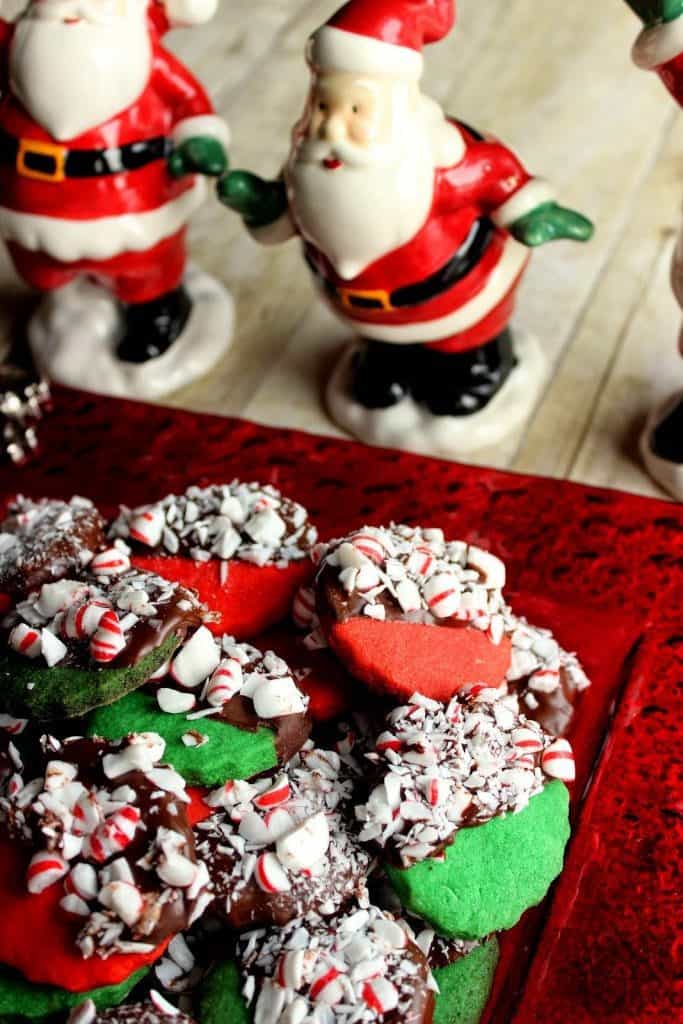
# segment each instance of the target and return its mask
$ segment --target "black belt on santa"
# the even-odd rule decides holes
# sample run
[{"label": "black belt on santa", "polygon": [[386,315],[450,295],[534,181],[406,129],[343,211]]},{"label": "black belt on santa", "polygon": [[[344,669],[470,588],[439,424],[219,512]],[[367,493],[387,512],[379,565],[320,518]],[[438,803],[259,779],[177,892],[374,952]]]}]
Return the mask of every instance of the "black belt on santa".
[{"label": "black belt on santa", "polygon": [[69,178],[81,178],[100,177],[135,171],[154,162],[167,159],[173,148],[171,140],[164,136],[158,136],[106,149],[70,149],[55,143],[31,139],[19,139],[0,129],[0,165],[13,166],[20,175],[33,179],[56,182]]},{"label": "black belt on santa", "polygon": [[419,305],[448,290],[471,272],[481,259],[494,237],[495,227],[489,218],[483,217],[475,221],[467,237],[450,259],[435,272],[417,283],[403,286],[389,293],[379,290],[360,290],[338,286],[327,278],[316,261],[314,248],[307,242],[304,247],[305,257],[309,267],[330,298],[339,302],[348,309],[371,311],[388,311],[397,308]]}]

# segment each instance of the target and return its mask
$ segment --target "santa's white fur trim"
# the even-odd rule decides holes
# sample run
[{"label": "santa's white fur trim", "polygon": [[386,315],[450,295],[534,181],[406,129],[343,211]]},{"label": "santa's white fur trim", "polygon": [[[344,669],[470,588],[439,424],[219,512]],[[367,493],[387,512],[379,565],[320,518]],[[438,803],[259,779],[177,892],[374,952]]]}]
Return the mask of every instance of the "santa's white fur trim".
[{"label": "santa's white fur trim", "polygon": [[184,119],[175,126],[172,137],[175,144],[179,145],[188,139],[202,136],[216,139],[227,149],[230,142],[230,132],[229,127],[225,120],[215,115],[201,115]]},{"label": "santa's white fur trim", "polygon": [[632,52],[632,59],[637,66],[647,70],[651,70],[668,62],[683,53],[683,16],[673,21],[658,24],[643,29],[635,42]]},{"label": "santa's white fur trim", "polygon": [[162,4],[165,9],[166,14],[172,26],[182,27],[203,24],[212,19],[218,8],[219,0],[162,0]]},{"label": "santa's white fur trim", "polygon": [[421,54],[410,48],[388,43],[366,36],[329,26],[324,26],[308,39],[307,59],[312,68],[328,71],[391,75],[416,80],[420,79],[423,69],[423,59]]},{"label": "santa's white fur trim", "polygon": [[263,245],[276,245],[281,244],[287,241],[298,233],[290,216],[289,209],[277,219],[269,224],[266,224],[259,227],[252,227],[248,228],[249,232],[255,241]]},{"label": "santa's white fur trim", "polygon": [[105,260],[129,251],[140,252],[150,248],[179,231],[187,222],[206,196],[206,184],[203,178],[197,177],[192,187],[162,206],[148,211],[95,218],[88,220],[70,220],[18,211],[0,206],[0,237],[6,241],[13,241],[27,249],[46,253],[60,262],[71,262],[82,259]]},{"label": "santa's white fur trim", "polygon": [[431,320],[395,325],[372,323],[341,315],[337,307],[332,305],[333,312],[352,327],[354,331],[367,339],[373,339],[399,344],[411,344],[417,342],[437,342],[474,327],[500,303],[524,268],[530,257],[529,250],[509,236],[499,262],[490,275],[483,289],[464,305],[442,317]]},{"label": "santa's white fur trim", "polygon": [[492,219],[497,226],[506,227],[512,224],[542,204],[553,201],[556,197],[556,193],[550,183],[541,178],[533,178],[524,185],[492,213]]}]

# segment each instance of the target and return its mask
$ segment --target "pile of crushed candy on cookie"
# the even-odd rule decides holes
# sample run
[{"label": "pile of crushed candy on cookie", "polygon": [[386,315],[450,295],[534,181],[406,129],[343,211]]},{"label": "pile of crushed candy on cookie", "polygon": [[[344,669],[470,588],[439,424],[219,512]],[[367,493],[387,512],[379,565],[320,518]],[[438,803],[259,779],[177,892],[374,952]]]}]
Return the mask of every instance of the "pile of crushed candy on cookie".
[{"label": "pile of crushed candy on cookie", "polygon": [[504,598],[505,567],[496,555],[427,527],[366,527],[323,542],[304,507],[271,486],[235,481],[173,495],[106,521],[88,499],[13,499],[0,526],[0,915],[0,1021],[35,1021],[206,1024],[431,1024],[476,1024],[486,1003],[498,957],[497,933],[512,928],[527,909],[539,903],[562,868],[574,761],[566,735],[578,695],[590,684],[576,656],[512,610]]}]

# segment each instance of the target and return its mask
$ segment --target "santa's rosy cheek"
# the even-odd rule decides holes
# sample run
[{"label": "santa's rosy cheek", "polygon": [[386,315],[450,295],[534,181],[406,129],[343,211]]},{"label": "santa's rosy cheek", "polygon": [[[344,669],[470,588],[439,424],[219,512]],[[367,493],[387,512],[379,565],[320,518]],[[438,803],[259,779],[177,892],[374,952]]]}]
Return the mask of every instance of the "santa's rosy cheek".
[{"label": "santa's rosy cheek", "polygon": [[356,143],[362,145],[367,145],[373,140],[374,134],[373,126],[369,122],[361,120],[357,118],[353,118],[349,126],[349,137]]}]

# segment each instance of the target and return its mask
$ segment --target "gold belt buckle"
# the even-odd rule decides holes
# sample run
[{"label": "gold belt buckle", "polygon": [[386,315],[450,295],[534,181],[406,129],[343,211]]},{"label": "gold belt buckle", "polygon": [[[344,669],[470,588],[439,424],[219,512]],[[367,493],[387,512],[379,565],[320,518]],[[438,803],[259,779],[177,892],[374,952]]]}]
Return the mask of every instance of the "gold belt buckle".
[{"label": "gold belt buckle", "polygon": [[[389,292],[383,289],[375,290],[358,290],[340,287],[337,290],[341,303],[347,310],[354,312],[361,310],[366,313],[376,313],[391,312],[394,308],[391,303]],[[353,305],[351,300],[355,298],[360,299],[373,299],[381,304],[381,309]]]},{"label": "gold belt buckle", "polygon": [[[31,179],[52,182],[62,182],[66,176],[65,172],[67,151],[64,147],[54,144],[37,140],[20,139],[16,164],[17,171],[21,176]],[[26,158],[30,155],[50,156],[55,162],[55,170],[51,172],[37,170],[26,165]]]}]

